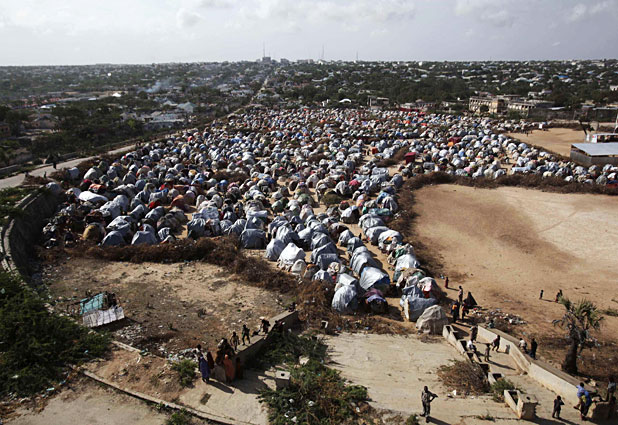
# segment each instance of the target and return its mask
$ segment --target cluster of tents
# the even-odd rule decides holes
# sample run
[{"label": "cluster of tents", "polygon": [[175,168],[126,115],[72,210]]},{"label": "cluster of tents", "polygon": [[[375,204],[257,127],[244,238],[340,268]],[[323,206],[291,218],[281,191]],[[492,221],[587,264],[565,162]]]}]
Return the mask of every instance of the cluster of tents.
[{"label": "cluster of tents", "polygon": [[[513,161],[512,173],[533,173],[584,182],[603,184],[617,178],[615,166],[585,168],[556,160],[553,155],[519,143],[499,132],[505,123],[481,118],[393,111],[369,112],[359,110],[307,109],[284,111],[256,109],[212,123],[204,131],[187,131],[161,141],[146,144],[111,161],[101,160],[81,175],[78,168],[67,169],[63,190],[67,198],[43,231],[46,246],[73,243],[81,238],[106,246],[172,243],[177,239],[236,234],[243,249],[264,249],[266,258],[297,275],[334,284],[333,309],[345,314],[361,307],[376,312],[387,311],[386,292],[396,290],[401,294],[400,305],[411,320],[420,320],[426,310],[434,312],[440,295],[435,281],[424,273],[411,246],[406,244],[401,234],[387,226],[398,210],[397,193],[406,177],[439,171],[472,178],[496,178],[507,173],[505,162]],[[386,271],[368,248],[372,244],[387,254],[393,272]],[[380,165],[381,160],[391,158],[405,148],[404,162],[390,169]]]}]

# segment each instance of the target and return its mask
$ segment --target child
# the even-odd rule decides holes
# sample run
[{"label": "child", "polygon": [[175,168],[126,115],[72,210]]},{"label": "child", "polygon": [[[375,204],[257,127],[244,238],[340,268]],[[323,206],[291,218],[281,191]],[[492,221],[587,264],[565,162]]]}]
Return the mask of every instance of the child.
[{"label": "child", "polygon": [[554,401],[553,403],[553,407],[552,418],[560,419],[561,406],[565,404],[562,400],[560,395],[558,395]]}]

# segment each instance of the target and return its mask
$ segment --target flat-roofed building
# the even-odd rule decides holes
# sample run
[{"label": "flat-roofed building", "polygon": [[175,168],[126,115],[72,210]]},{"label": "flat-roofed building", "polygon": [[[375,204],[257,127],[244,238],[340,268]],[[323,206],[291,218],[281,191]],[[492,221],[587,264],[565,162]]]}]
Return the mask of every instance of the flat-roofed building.
[{"label": "flat-roofed building", "polygon": [[582,143],[572,144],[570,156],[571,160],[585,166],[610,164],[614,165],[618,165],[618,142],[610,143]]}]

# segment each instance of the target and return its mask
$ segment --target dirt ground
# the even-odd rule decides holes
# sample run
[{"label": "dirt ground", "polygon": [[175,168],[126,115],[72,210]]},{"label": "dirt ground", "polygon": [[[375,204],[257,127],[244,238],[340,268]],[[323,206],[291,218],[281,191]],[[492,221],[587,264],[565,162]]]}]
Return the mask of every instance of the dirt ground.
[{"label": "dirt ground", "polygon": [[151,425],[164,424],[168,416],[166,412],[161,412],[134,398],[115,391],[86,379],[72,383],[70,388],[66,388],[52,399],[41,409],[21,409],[16,412],[17,417],[5,423],[13,425],[56,425],[77,424],[100,425]]},{"label": "dirt ground", "polygon": [[516,138],[522,142],[544,148],[568,158],[570,156],[571,144],[576,143],[585,143],[585,134],[581,129],[559,128],[551,128],[545,131],[539,130],[532,131],[527,135],[520,133],[506,134],[510,137]]},{"label": "dirt ground", "polygon": [[[418,239],[425,247],[425,254],[435,259],[440,271],[450,277],[451,288],[461,284],[465,291],[471,291],[479,304],[521,316],[528,324],[517,328],[518,334],[535,335],[547,338],[548,347],[541,342],[538,352],[548,360],[560,360],[563,347],[563,331],[553,326],[551,321],[562,316],[563,306],[553,301],[560,288],[566,297],[575,300],[586,298],[592,300],[602,309],[618,309],[618,293],[616,285],[618,258],[614,254],[618,237],[618,198],[605,196],[580,194],[566,195],[517,188],[481,189],[448,185],[425,187],[416,193],[415,211],[418,215],[413,225]],[[612,345],[602,351],[611,365],[615,364],[617,348],[618,317],[606,316],[598,339]],[[456,289],[450,289],[451,298],[456,296]],[[543,300],[539,300],[540,290],[544,290]]]},{"label": "dirt ground", "polygon": [[115,338],[135,347],[147,348],[163,356],[180,350],[195,347],[199,342],[205,347],[214,347],[222,337],[230,337],[234,329],[239,335],[243,323],[247,323],[250,329],[257,329],[260,316],[271,317],[281,312],[291,301],[280,294],[243,284],[221,268],[201,262],[189,262],[174,264],[109,262],[84,258],[71,258],[60,265],[45,269],[45,273],[52,297],[59,300],[54,308],[58,311],[66,311],[89,292],[93,294],[102,291],[116,292],[127,319],[110,326]]},{"label": "dirt ground", "polygon": [[[383,418],[386,424],[402,424],[409,415],[422,413],[421,392],[425,385],[439,397],[431,403],[432,417],[430,423],[451,425],[510,424],[517,421],[514,412],[503,403],[494,402],[489,394],[477,396],[454,394],[440,382],[437,372],[442,365],[448,365],[451,360],[463,360],[462,356],[440,336],[429,337],[429,341],[413,336],[358,334],[344,334],[328,339],[330,365],[340,371],[343,377],[355,384],[367,386],[372,406],[379,410],[389,412]],[[507,354],[493,352],[490,361],[493,370],[503,373],[521,389],[536,396],[539,402],[535,423],[553,425],[560,423],[551,419],[554,394],[520,372]],[[579,423],[576,410],[564,408],[563,413],[564,423]],[[481,419],[485,415],[493,417],[491,421]]]}]

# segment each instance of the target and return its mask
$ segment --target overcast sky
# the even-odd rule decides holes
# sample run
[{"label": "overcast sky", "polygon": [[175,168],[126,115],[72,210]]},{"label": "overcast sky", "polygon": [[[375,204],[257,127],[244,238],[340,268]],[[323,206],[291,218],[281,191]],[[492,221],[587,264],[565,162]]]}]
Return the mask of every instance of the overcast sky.
[{"label": "overcast sky", "polygon": [[323,45],[325,59],[364,60],[494,60],[618,58],[618,0],[0,0],[0,65],[122,63],[176,62],[239,60],[254,60],[261,57],[264,42],[267,54],[277,59],[320,58]]}]

